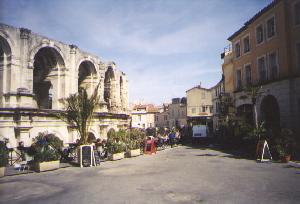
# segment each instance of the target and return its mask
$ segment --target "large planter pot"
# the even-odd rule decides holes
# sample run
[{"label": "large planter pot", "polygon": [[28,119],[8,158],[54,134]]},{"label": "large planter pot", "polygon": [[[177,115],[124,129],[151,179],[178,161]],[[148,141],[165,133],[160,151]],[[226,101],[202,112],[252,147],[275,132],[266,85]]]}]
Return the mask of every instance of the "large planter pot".
[{"label": "large planter pot", "polygon": [[141,155],[141,153],[140,149],[136,149],[132,150],[129,150],[128,153],[128,157],[135,157]]},{"label": "large planter pot", "polygon": [[36,163],[35,168],[36,171],[41,172],[52,170],[58,169],[59,168],[59,164],[60,164],[59,160],[55,161],[43,162],[40,162]]},{"label": "large planter pot", "polygon": [[281,162],[286,163],[288,163],[291,159],[291,155],[286,155],[281,157]]},{"label": "large planter pot", "polygon": [[4,176],[5,172],[5,167],[0,167],[0,178]]},{"label": "large planter pot", "polygon": [[110,160],[115,161],[115,160],[119,160],[124,158],[124,152],[120,152],[122,153],[117,153],[113,154],[110,156]]}]

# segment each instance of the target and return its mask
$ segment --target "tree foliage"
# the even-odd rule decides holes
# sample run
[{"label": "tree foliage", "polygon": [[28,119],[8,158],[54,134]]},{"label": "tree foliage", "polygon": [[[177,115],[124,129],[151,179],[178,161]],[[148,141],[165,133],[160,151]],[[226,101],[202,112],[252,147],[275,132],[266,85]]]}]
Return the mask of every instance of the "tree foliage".
[{"label": "tree foliage", "polygon": [[93,93],[89,98],[87,91],[84,88],[80,87],[78,93],[70,95],[64,102],[66,106],[66,111],[57,114],[57,116],[68,123],[72,126],[75,127],[78,132],[80,136],[80,144],[87,144],[88,142],[88,129],[90,125],[95,109],[99,103],[99,99],[98,92],[99,84],[98,84]]}]

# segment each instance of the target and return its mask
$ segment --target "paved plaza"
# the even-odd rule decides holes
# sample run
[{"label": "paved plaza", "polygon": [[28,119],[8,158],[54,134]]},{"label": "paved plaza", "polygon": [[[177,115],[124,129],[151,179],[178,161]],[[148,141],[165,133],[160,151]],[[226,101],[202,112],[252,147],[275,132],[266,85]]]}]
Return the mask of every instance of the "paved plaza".
[{"label": "paved plaza", "polygon": [[161,151],[151,156],[147,155],[113,162],[106,162],[95,168],[86,168],[70,167],[48,172],[6,177],[0,179],[0,203],[10,204],[15,203],[300,203],[300,169],[292,168],[285,164],[277,163],[257,163],[252,160],[241,159],[232,155],[209,149],[201,148],[181,147]]}]

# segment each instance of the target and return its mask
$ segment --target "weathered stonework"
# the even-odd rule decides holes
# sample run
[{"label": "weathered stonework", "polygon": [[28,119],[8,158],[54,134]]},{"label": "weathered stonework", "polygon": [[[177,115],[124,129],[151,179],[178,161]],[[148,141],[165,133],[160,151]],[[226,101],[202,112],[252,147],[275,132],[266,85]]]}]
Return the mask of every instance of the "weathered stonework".
[{"label": "weathered stonework", "polygon": [[22,140],[26,146],[31,144],[33,138],[37,136],[39,132],[45,132],[54,133],[58,136],[66,143],[74,142],[78,137],[76,130],[53,116],[53,111],[64,110],[63,100],[72,94],[77,93],[79,87],[84,87],[90,95],[99,82],[100,84],[99,92],[100,98],[100,104],[97,108],[96,113],[90,128],[90,132],[96,137],[106,138],[107,131],[111,128],[117,129],[129,126],[127,77],[124,73],[118,70],[114,62],[104,62],[98,57],[89,53],[82,51],[75,45],[68,45],[58,41],[36,34],[25,28],[16,28],[4,24],[0,24],[0,137],[4,137],[9,139],[11,146],[15,147]]}]

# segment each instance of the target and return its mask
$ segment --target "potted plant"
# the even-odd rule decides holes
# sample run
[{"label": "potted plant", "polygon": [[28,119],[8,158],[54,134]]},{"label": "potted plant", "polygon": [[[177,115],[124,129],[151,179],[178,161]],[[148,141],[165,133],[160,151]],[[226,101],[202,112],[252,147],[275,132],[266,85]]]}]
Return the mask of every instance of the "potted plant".
[{"label": "potted plant", "polygon": [[33,166],[36,171],[40,172],[52,170],[60,168],[59,167],[59,161],[61,156],[59,151],[62,147],[63,146],[63,142],[57,137],[54,134],[40,133],[39,134],[34,140],[34,143],[32,144],[29,152],[27,153],[32,156],[33,156]]},{"label": "potted plant", "polygon": [[113,161],[123,159],[124,157],[124,155],[126,147],[124,143],[120,142],[112,141],[108,141],[107,146],[108,151],[109,155],[109,159]]},{"label": "potted plant", "polygon": [[8,163],[8,153],[9,153],[5,143],[6,142],[0,141],[0,177],[3,177],[5,172],[5,168]]},{"label": "potted plant", "polygon": [[128,157],[132,157],[139,156],[141,154],[141,150],[140,150],[142,139],[144,136],[144,134],[140,131],[136,129],[132,129],[129,133],[128,131],[127,149],[127,153]]},{"label": "potted plant", "polygon": [[293,132],[289,129],[282,129],[280,139],[279,137],[276,141],[276,149],[279,157],[283,163],[286,163],[290,161],[291,159],[291,155],[293,151],[293,148],[295,144],[295,141],[293,137]]}]

